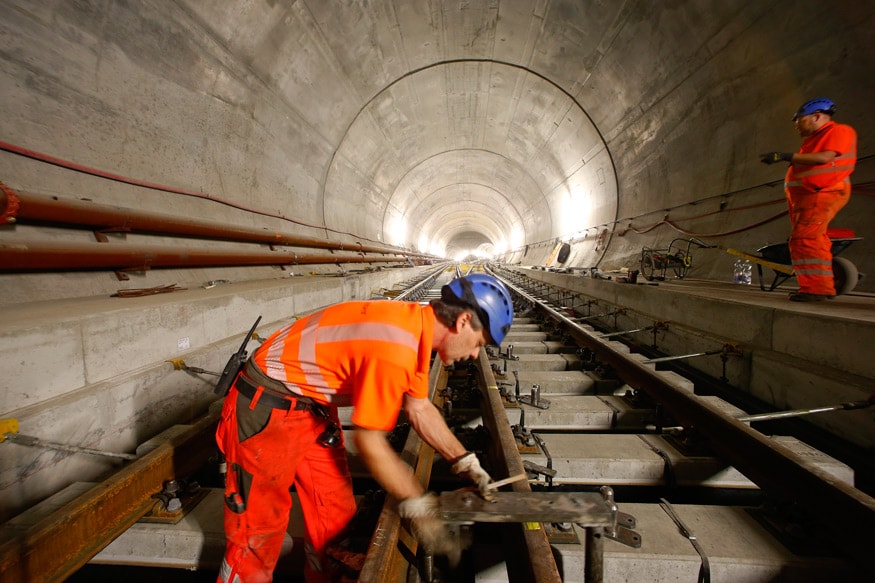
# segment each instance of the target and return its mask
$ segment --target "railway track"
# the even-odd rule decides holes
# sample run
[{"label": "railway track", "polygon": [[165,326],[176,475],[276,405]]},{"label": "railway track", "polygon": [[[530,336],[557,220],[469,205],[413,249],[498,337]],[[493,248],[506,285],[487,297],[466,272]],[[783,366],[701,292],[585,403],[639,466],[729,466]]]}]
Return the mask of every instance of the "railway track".
[{"label": "railway track", "polygon": [[[452,581],[515,582],[681,581],[868,580],[873,574],[867,555],[872,538],[867,529],[875,513],[875,500],[853,487],[853,469],[791,436],[767,436],[740,419],[746,412],[716,397],[696,394],[693,382],[670,370],[661,370],[660,359],[629,350],[623,331],[610,330],[619,308],[600,307],[593,318],[592,303],[503,270],[495,272],[512,290],[518,315],[501,351],[483,349],[477,361],[449,367],[432,366],[432,398],[470,451],[475,451],[494,479],[527,476],[502,487],[496,495],[523,501],[518,511],[507,510],[501,521],[471,520],[469,514],[447,507],[447,517],[457,521],[454,532],[468,547],[457,567],[422,553],[399,519],[392,500],[385,500],[351,450],[351,468],[361,501],[356,533],[335,557],[348,567],[350,580],[390,582]],[[206,498],[192,512],[200,528],[207,529],[205,515],[220,512],[221,506],[209,507],[211,498],[221,500],[220,483],[211,482],[210,443],[216,412],[168,440],[122,470],[109,481],[112,499],[129,502],[118,512],[92,490],[37,523],[14,545],[4,545],[2,580],[14,581],[19,573],[37,573],[41,580],[62,580],[113,538],[117,540],[94,557],[97,563],[120,562],[113,546],[134,546],[168,531],[140,523],[118,537],[118,523],[130,524],[156,508],[133,495],[127,501],[123,484],[167,484],[166,462],[177,451],[186,451],[189,467],[199,460]],[[463,486],[402,421],[391,439],[423,484],[451,502]],[[427,302],[454,273],[439,270],[385,297]],[[547,515],[563,515],[554,508],[535,521],[530,510],[541,500],[582,501],[595,509],[568,520],[551,521]],[[84,535],[77,517],[91,514],[103,511],[108,534]],[[92,537],[79,547],[63,533],[74,520],[79,538]],[[210,553],[202,549],[197,567],[210,571]],[[276,577],[298,577],[299,559]],[[76,556],[61,561],[52,556],[62,550]],[[165,566],[185,566],[168,559]],[[42,560],[37,571],[26,570]]]},{"label": "railway track", "polygon": [[[615,525],[602,530],[571,523],[509,524],[474,531],[468,563],[459,571],[441,572],[430,567],[418,576],[430,581],[474,581],[751,580],[862,580],[869,577],[867,524],[875,509],[872,498],[854,488],[853,469],[790,435],[764,435],[752,427],[743,410],[715,396],[696,396],[693,382],[669,370],[656,370],[660,359],[633,352],[619,338],[626,334],[594,327],[611,319],[613,309],[596,317],[568,308],[565,294],[516,275],[498,273],[512,289],[521,309],[501,351],[483,352],[475,365],[442,371],[435,380],[436,403],[463,435],[472,427],[486,428],[487,439],[473,432],[469,448],[478,452],[496,480],[524,470],[529,480],[507,489],[516,491],[597,493],[616,505]],[[432,489],[459,487],[445,480],[444,470],[425,471],[433,480]],[[382,564],[373,548],[366,565]],[[376,571],[363,571],[369,581]]]}]

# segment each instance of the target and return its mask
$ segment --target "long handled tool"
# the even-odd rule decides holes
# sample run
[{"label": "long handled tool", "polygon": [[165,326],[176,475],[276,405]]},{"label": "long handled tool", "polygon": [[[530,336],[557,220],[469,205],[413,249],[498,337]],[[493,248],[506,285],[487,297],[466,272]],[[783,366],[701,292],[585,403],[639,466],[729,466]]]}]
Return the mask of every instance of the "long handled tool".
[{"label": "long handled tool", "polygon": [[501,487],[527,478],[527,474],[524,472],[522,473],[487,484],[480,492],[482,497],[487,501],[494,502],[495,498],[493,491]]},{"label": "long handled tool", "polygon": [[[740,416],[735,418],[739,421],[744,422],[754,422],[796,417],[812,414],[842,410],[853,410],[866,408],[875,405],[875,393],[869,399],[860,401],[845,402],[840,404],[810,408]],[[679,426],[675,427],[662,427],[661,429],[654,425],[647,425],[646,429],[652,431],[660,430],[663,432],[674,432],[681,431],[685,428]]]},{"label": "long handled tool", "polygon": [[720,246],[716,246],[719,248],[734,256],[751,261],[772,269],[778,272],[788,275],[794,275],[794,270],[792,265],[779,263],[762,258],[762,257],[734,249]]},{"label": "long handled tool", "polygon": [[43,440],[39,438],[27,435],[23,435],[18,432],[18,423],[17,419],[11,418],[0,419],[0,443],[7,440],[20,445],[38,447],[75,453],[82,453],[126,460],[134,460],[138,457],[133,454],[110,452],[89,448],[64,444]]},{"label": "long handled tool", "polygon": [[840,410],[852,410],[866,408],[875,404],[875,395],[869,399],[864,401],[847,402],[835,405],[811,408],[807,409],[800,409],[769,413],[758,414],[742,416],[737,418],[740,421],[744,422],[761,421],[786,418],[801,416],[811,414]]},{"label": "long handled tool", "polygon": [[524,473],[521,473],[519,474],[490,483],[485,487],[491,490],[496,489],[509,484],[526,479],[528,474]]}]

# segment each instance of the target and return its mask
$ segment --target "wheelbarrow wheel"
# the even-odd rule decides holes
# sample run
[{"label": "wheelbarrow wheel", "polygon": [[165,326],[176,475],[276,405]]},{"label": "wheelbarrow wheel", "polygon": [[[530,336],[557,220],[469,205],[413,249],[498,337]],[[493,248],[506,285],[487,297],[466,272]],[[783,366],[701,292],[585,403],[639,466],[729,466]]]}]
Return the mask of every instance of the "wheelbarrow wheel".
[{"label": "wheelbarrow wheel", "polygon": [[678,251],[672,258],[672,266],[675,274],[678,279],[683,279],[686,275],[691,263],[691,257],[686,255],[682,251]]},{"label": "wheelbarrow wheel", "polygon": [[834,281],[834,285],[837,295],[841,295],[852,291],[856,286],[859,280],[859,274],[855,265],[848,259],[841,257],[833,257],[832,266]]},{"label": "wheelbarrow wheel", "polygon": [[654,263],[652,255],[648,254],[643,254],[641,261],[641,273],[648,281],[652,281],[653,277],[654,267]]}]

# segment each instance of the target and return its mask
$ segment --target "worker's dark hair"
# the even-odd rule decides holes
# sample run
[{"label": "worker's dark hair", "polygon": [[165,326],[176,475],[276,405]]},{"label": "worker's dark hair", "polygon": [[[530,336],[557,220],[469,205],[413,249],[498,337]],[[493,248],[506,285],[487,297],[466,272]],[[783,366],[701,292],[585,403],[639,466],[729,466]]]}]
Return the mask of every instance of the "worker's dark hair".
[{"label": "worker's dark hair", "polygon": [[474,310],[468,306],[457,303],[450,303],[440,299],[433,299],[429,302],[432,307],[437,318],[442,324],[448,328],[454,328],[459,315],[464,312],[468,312],[472,315],[471,322],[471,326],[476,331],[483,329],[483,324]]}]

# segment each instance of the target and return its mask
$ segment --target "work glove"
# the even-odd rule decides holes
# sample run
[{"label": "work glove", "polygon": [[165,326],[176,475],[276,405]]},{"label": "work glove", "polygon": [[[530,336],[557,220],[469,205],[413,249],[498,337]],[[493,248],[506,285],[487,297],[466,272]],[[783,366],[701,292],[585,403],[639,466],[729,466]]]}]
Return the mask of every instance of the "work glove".
[{"label": "work glove", "polygon": [[489,490],[488,485],[492,480],[488,473],[482,468],[476,454],[472,452],[468,452],[453,463],[450,470],[455,474],[467,478],[476,484],[482,495],[488,494]]},{"label": "work glove", "polygon": [[440,517],[439,500],[435,494],[427,493],[419,497],[406,499],[400,502],[398,508],[400,517],[410,520],[411,531],[427,554],[446,556],[448,561],[453,568],[458,564],[461,557],[462,547],[460,537],[455,533],[451,532],[446,522]]},{"label": "work glove", "polygon": [[787,162],[791,162],[793,154],[789,152],[768,152],[770,153],[761,154],[761,162],[770,165],[779,162],[783,161]]}]

